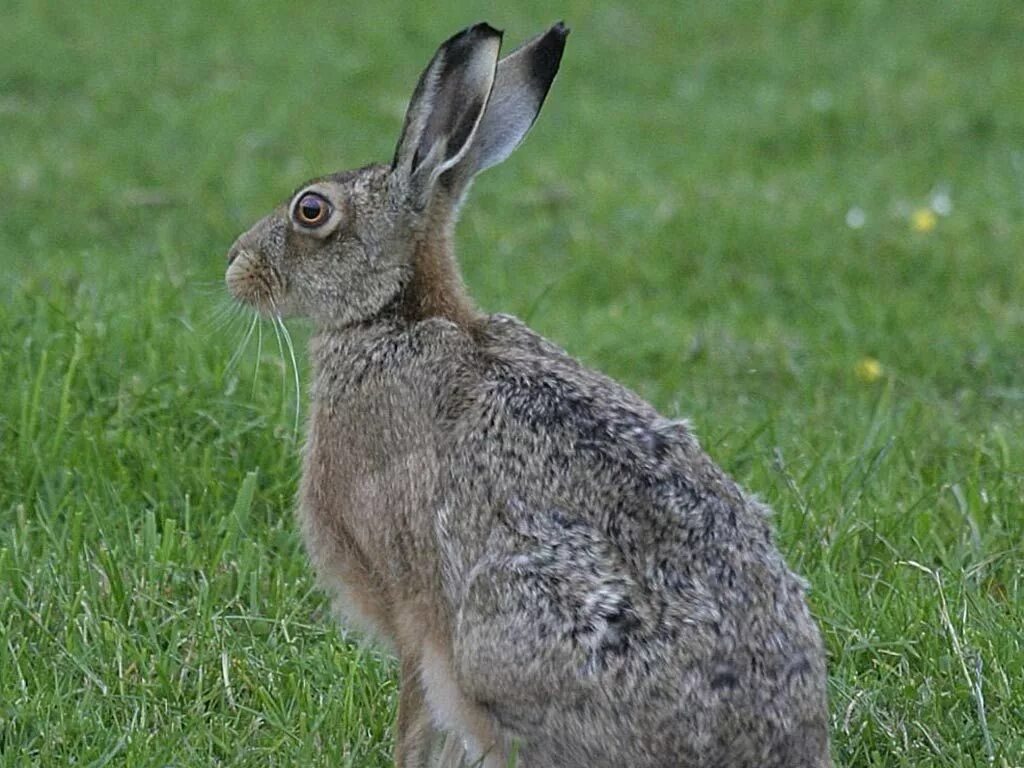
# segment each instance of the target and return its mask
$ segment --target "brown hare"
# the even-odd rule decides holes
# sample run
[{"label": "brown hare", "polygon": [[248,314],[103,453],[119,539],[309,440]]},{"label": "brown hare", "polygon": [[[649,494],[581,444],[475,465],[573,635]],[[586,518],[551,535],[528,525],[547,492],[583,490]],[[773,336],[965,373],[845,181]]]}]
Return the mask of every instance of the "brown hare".
[{"label": "brown hare", "polygon": [[631,391],[580,363],[511,316],[482,314],[468,297],[452,250],[457,211],[475,174],[505,159],[530,130],[557,72],[568,31],[561,23],[499,60],[501,33],[481,22],[441,44],[415,87],[393,161],[313,179],[238,239],[230,250],[226,281],[233,296],[269,316],[304,315],[313,322],[311,404],[298,516],[313,565],[344,617],[392,647],[401,664],[396,763],[403,768],[432,764],[577,768],[821,768],[830,767],[824,650],[799,578],[788,570],[774,544],[766,510],[711,461],[685,423],[667,420]]}]

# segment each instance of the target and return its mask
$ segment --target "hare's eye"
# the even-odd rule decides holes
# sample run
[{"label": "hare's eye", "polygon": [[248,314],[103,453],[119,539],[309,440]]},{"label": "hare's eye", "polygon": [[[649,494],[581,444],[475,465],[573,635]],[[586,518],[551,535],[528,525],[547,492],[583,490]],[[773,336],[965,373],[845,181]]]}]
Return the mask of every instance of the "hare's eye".
[{"label": "hare's eye", "polygon": [[315,193],[307,193],[300,198],[295,206],[293,216],[297,223],[306,227],[316,227],[324,223],[329,217],[331,213],[330,203],[320,195]]}]

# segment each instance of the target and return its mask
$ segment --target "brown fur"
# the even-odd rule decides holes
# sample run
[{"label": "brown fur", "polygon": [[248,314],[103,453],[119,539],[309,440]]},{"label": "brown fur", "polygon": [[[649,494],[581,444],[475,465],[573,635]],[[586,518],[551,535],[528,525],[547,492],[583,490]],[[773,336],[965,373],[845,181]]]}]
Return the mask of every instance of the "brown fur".
[{"label": "brown fur", "polygon": [[[685,423],[667,420],[631,391],[583,365],[512,317],[479,314],[466,294],[450,245],[458,207],[475,172],[505,158],[528,131],[556,72],[566,32],[560,25],[497,62],[499,32],[478,24],[442,44],[417,86],[393,163],[316,179],[237,240],[229,256],[228,283],[235,296],[265,312],[303,314],[314,322],[310,416],[298,515],[314,568],[344,618],[391,646],[400,661],[401,681],[395,759],[400,768],[427,766],[443,733],[449,737],[441,757],[447,768],[475,762],[498,768],[515,752],[524,768],[830,768],[824,652],[799,579],[787,569],[773,541],[766,510],[712,462]],[[329,220],[311,231],[292,217],[294,201],[315,193],[331,208]]]},{"label": "brown fur", "polygon": [[451,228],[447,223],[441,225],[443,234],[439,237],[435,234],[427,235],[417,240],[413,248],[412,265],[413,272],[409,282],[402,312],[407,320],[414,322],[435,317],[446,319],[466,330],[472,329],[482,317],[468,293],[454,257]]}]

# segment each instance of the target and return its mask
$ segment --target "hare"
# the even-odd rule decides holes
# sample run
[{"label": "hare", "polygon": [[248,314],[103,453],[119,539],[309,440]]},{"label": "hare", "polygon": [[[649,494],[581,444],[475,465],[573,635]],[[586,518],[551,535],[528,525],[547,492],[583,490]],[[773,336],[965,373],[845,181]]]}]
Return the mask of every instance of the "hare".
[{"label": "hare", "polygon": [[823,768],[830,766],[824,650],[799,578],[788,570],[773,542],[766,507],[747,494],[704,454],[687,423],[667,420],[631,391],[579,362],[511,316],[481,314],[467,295],[452,249],[457,212],[475,174],[504,160],[531,129],[558,69],[568,32],[560,23],[499,60],[502,32],[480,22],[442,43],[415,87],[392,162],[312,179],[233,243],[225,280],[235,298],[270,316],[303,316],[313,321],[311,403],[298,515],[311,561],[342,616],[392,648],[401,666],[395,761],[402,768],[432,764],[577,768]]}]

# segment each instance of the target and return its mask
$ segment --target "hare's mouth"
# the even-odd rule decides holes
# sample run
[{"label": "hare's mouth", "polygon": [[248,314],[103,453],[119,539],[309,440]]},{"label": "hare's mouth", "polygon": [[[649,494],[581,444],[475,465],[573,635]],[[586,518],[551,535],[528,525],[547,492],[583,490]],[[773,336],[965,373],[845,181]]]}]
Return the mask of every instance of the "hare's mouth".
[{"label": "hare's mouth", "polygon": [[262,314],[269,316],[279,315],[280,281],[275,271],[267,265],[255,254],[245,249],[232,253],[230,262],[225,274],[225,283],[232,296],[240,302],[251,306]]}]

